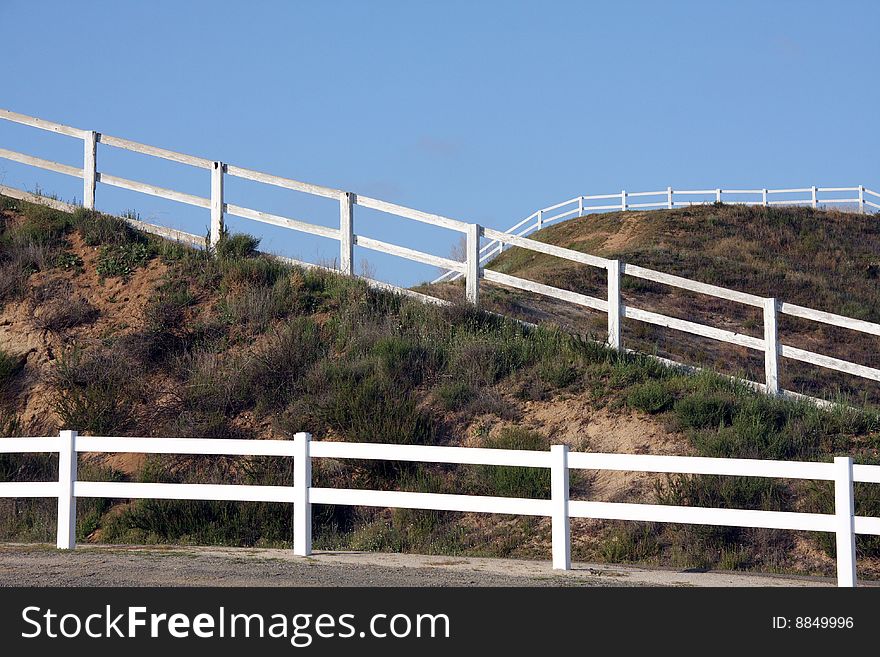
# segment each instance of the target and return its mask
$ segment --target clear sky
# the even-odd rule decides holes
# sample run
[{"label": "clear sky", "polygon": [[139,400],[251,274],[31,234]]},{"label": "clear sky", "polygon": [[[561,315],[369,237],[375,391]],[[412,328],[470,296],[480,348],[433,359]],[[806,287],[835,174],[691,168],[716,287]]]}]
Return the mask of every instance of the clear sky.
[{"label": "clear sky", "polygon": [[[2,44],[0,107],[280,175],[339,188],[502,229],[541,207],[578,195],[666,188],[879,185],[880,1],[607,2],[393,2],[69,1],[0,0]],[[99,170],[208,196],[208,173],[100,147]],[[335,205],[252,184],[227,182],[227,201],[330,225],[339,220]],[[98,207],[110,211],[136,209],[142,218],[204,234],[208,212],[99,185]],[[356,231],[447,256],[456,236],[358,209]],[[80,165],[82,148],[74,140],[0,122],[0,146]],[[232,226],[263,235],[265,248],[312,260],[333,258],[328,242],[234,220]],[[81,182],[0,160],[0,183],[80,198]],[[379,278],[409,284],[433,277],[435,270],[359,249]]]}]

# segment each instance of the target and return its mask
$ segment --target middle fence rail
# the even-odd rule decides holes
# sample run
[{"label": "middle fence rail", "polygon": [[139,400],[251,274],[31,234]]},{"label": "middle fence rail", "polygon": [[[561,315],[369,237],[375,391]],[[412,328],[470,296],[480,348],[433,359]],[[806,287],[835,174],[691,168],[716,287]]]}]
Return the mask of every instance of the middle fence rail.
[{"label": "middle fence rail", "polygon": [[[58,437],[0,438],[0,453],[58,453],[59,463],[57,482],[0,482],[0,498],[57,498],[57,549],[76,548],[76,498],[151,499],[270,502],[293,504],[293,548],[296,555],[307,556],[312,552],[312,504],[323,504],[418,509],[548,517],[552,523],[552,567],[563,571],[571,568],[570,518],[585,518],[830,532],[836,534],[837,585],[852,587],[856,584],[856,534],[880,535],[880,518],[855,515],[854,482],[880,484],[880,466],[853,464],[852,457],[835,457],[833,462],[814,462],[573,452],[565,445],[554,445],[547,451],[312,441],[309,433],[297,433],[293,441],[267,440],[105,437],[79,436],[76,431],[64,430]],[[833,482],[835,506],[832,514],[570,500],[569,472],[573,469],[653,472],[658,473],[816,480]],[[550,499],[541,499],[312,487],[311,466],[314,458],[373,460],[541,468],[551,470]],[[112,482],[80,481],[76,473],[79,453],[124,453],[270,456],[294,458],[294,486]]]},{"label": "middle fence rail", "polygon": [[[828,402],[779,387],[781,359],[787,358],[880,383],[880,369],[780,343],[777,331],[778,315],[783,314],[880,337],[880,324],[792,304],[779,299],[721,287],[545,243],[525,236],[550,222],[594,211],[669,208],[712,202],[730,202],[760,205],[807,204],[817,207],[824,204],[851,205],[863,213],[880,207],[880,194],[864,187],[809,187],[767,190],[722,189],[710,190],[673,190],[582,196],[537,211],[507,231],[501,231],[337,189],[294,180],[49,121],[1,109],[0,119],[82,140],[84,148],[83,167],[67,165],[0,148],[0,157],[83,180],[83,208],[95,209],[98,182],[210,210],[210,246],[216,245],[223,233],[225,214],[338,241],[339,249],[337,272],[354,276],[354,250],[356,246],[447,270],[450,278],[465,276],[465,298],[470,304],[480,305],[480,280],[564,301],[607,314],[607,344],[615,350],[626,351],[621,332],[623,319],[650,324],[763,352],[765,367],[764,382],[742,381],[758,391],[828,406]],[[763,335],[758,337],[652,312],[621,303],[621,286],[624,275],[760,308],[763,313]],[[607,297],[603,299],[483,268],[489,258],[509,247],[516,247],[607,271]],[[226,202],[224,179],[230,176],[338,201],[340,227],[327,227],[296,218],[281,216]],[[206,170],[210,176],[210,197],[196,196],[111,175],[98,169],[98,145],[117,148]],[[466,255],[463,262],[375,239],[355,232],[355,210],[358,206],[457,232],[466,238]],[[136,228],[195,246],[205,246],[204,237],[127,218]],[[0,184],[0,194],[72,212],[76,206]],[[369,284],[417,297],[426,302],[449,303],[441,298],[366,279]],[[851,193],[855,196],[844,198],[819,197],[821,193]],[[283,257],[288,263],[309,267],[320,266]],[[660,198],[631,204],[631,197]],[[612,204],[590,205],[590,201],[614,200]],[[693,200],[676,200],[676,194]],[[672,365],[692,365],[663,360]],[[807,193],[807,198],[791,197]]]}]

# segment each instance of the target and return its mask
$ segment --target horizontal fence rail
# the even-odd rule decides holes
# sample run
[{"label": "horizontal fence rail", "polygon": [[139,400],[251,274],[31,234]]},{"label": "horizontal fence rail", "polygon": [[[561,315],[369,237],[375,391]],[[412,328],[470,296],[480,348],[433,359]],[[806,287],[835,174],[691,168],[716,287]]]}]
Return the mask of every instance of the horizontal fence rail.
[{"label": "horizontal fence rail", "polygon": [[[769,206],[782,204],[835,205],[851,206],[862,212],[880,209],[880,194],[861,185],[853,187],[808,187],[777,189],[739,189],[667,190],[579,196],[536,211],[505,232],[337,189],[299,181],[60,124],[0,109],[1,119],[83,140],[83,167],[79,168],[0,148],[0,158],[83,179],[83,207],[95,209],[95,194],[98,183],[167,199],[210,211],[210,239],[173,229],[125,218],[135,228],[197,247],[214,247],[223,233],[225,214],[337,241],[340,253],[335,271],[354,276],[353,249],[357,246],[446,270],[436,283],[465,277],[465,297],[470,304],[479,305],[481,280],[563,301],[607,314],[607,345],[626,352],[621,333],[622,319],[637,321],[764,352],[765,382],[743,382],[765,393],[827,405],[825,401],[779,388],[780,359],[790,359],[873,381],[880,381],[880,369],[779,343],[777,331],[778,315],[787,315],[880,337],[880,324],[852,318],[710,284],[537,241],[527,236],[553,222],[595,211],[672,208],[719,202]],[[762,309],[764,324],[761,336],[753,336],[652,312],[622,303],[620,292],[623,275]],[[605,300],[484,268],[485,263],[511,246],[607,271],[607,294]],[[224,181],[227,175],[338,201],[341,214],[338,229],[229,203],[224,198]],[[119,177],[98,170],[98,145],[122,149],[207,170],[210,175],[210,196],[198,196]],[[375,239],[355,232],[354,209],[358,206],[464,234],[467,253],[462,261]],[[0,185],[0,193],[20,199],[70,211],[74,205]],[[391,290],[429,303],[448,304],[444,299],[364,278],[370,286]],[[283,261],[305,267],[319,266],[278,256]],[[669,365],[691,367],[687,364],[659,359]],[[835,199],[827,194],[847,195]]]},{"label": "horizontal fence rail", "polygon": [[[76,431],[65,430],[58,437],[0,438],[0,453],[57,453],[60,462],[57,482],[0,482],[0,498],[58,498],[57,548],[75,549],[76,498],[152,499],[291,503],[293,507],[293,550],[304,557],[311,553],[312,504],[328,504],[535,516],[551,518],[552,568],[566,570],[571,568],[570,518],[583,518],[832,532],[836,534],[838,586],[856,586],[856,534],[880,535],[880,518],[854,515],[854,482],[880,484],[880,465],[854,465],[851,457],[836,457],[832,463],[769,460],[572,452],[564,445],[555,445],[546,451],[312,441],[309,433],[297,433],[293,441],[267,440],[101,437],[79,436]],[[670,474],[777,478],[833,482],[835,494],[835,508],[832,514],[570,500],[569,474],[572,469],[646,472]],[[402,461],[550,469],[551,473],[550,499],[312,487],[311,465],[314,458]],[[123,453],[293,457],[294,461],[293,486],[79,481],[76,473],[79,453]]]}]

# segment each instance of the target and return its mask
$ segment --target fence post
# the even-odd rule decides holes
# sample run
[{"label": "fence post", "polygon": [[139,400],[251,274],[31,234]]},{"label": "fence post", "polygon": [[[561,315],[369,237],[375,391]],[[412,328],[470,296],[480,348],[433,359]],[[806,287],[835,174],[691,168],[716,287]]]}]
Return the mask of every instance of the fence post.
[{"label": "fence post", "polygon": [[817,192],[817,187],[812,185],[811,190],[811,201],[813,209],[818,207]]},{"label": "fence post", "polygon": [[767,207],[768,205],[768,200],[767,196],[769,191],[765,188],[766,189],[762,189],[762,206]]},{"label": "fence post", "polygon": [[56,548],[61,549],[74,549],[76,541],[76,499],[74,493],[74,483],[77,478],[77,458],[76,445],[77,431],[63,430],[60,434],[58,480],[57,531]]},{"label": "fence post", "polygon": [[668,209],[673,209],[674,205],[673,198],[673,190],[671,186],[667,188],[667,205]]},{"label": "fence post", "polygon": [[538,211],[537,216],[537,230],[541,230],[543,226],[543,209]]},{"label": "fence post", "polygon": [[622,211],[626,211],[627,209],[627,194],[625,190],[621,190],[621,207]]},{"label": "fence post", "polygon": [[340,197],[340,271],[349,276],[353,275],[353,245],[354,241],[353,218],[353,214],[354,194],[347,192],[343,192]]},{"label": "fence post", "polygon": [[569,449],[567,445],[551,445],[552,462],[551,469],[552,534],[552,568],[560,570],[571,570],[571,564],[569,501],[570,490],[569,481],[568,453]]},{"label": "fence post", "polygon": [[83,207],[90,210],[95,209],[95,196],[97,172],[96,156],[97,148],[97,133],[94,131],[85,132],[84,141],[84,157],[83,178],[84,182]]},{"label": "fence post", "polygon": [[466,297],[468,302],[476,306],[479,306],[479,279],[481,274],[480,261],[480,238],[482,234],[482,227],[478,224],[469,224],[467,228],[466,237],[466,249],[467,253],[466,264]]},{"label": "fence post", "polygon": [[578,200],[578,212],[579,212],[578,216],[584,216],[584,197],[580,196]]},{"label": "fence post", "polygon": [[211,215],[210,238],[210,246],[215,247],[219,241],[223,230],[224,199],[223,182],[223,177],[225,166],[222,162],[214,161],[211,174]]},{"label": "fence post", "polygon": [[312,518],[310,498],[311,476],[310,433],[301,432],[294,435],[295,444],[294,467],[294,506],[293,513],[294,535],[294,554],[300,556],[307,556],[311,554],[312,548]]},{"label": "fence post", "polygon": [[765,374],[766,394],[775,395],[779,394],[778,369],[778,356],[779,350],[777,325],[778,307],[776,298],[766,298],[764,302],[763,313],[765,352]]},{"label": "fence post", "polygon": [[858,189],[858,202],[859,212],[864,215],[865,212],[864,197],[864,186],[859,184]]},{"label": "fence post", "polygon": [[622,350],[621,327],[621,299],[620,290],[621,264],[619,260],[610,260],[607,266],[608,278],[608,343],[610,347],[616,350]]},{"label": "fence post", "polygon": [[854,520],[853,458],[849,457],[834,457],[835,475],[834,485],[835,491],[836,543],[836,551],[838,582],[838,587],[853,587],[857,586]]},{"label": "fence post", "polygon": [[719,187],[719,189],[716,189],[716,203],[721,203],[722,201],[722,191]]}]

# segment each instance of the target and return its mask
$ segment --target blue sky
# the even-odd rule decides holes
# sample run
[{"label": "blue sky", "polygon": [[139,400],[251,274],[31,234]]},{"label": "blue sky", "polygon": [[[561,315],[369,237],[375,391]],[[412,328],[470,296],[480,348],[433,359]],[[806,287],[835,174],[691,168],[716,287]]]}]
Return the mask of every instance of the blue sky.
[{"label": "blue sky", "polygon": [[[880,185],[877,64],[880,60],[880,2],[860,2],[377,2],[43,2],[39,0],[3,0],[0,9],[4,37],[0,107],[276,174],[344,189],[502,229],[539,208],[577,195],[666,188]],[[99,170],[207,196],[208,173],[100,147]],[[226,201],[329,225],[339,220],[335,204],[249,183],[229,183]],[[204,234],[208,212],[99,185],[98,207],[112,212],[136,208],[142,218]],[[447,256],[457,236],[358,208],[357,232]],[[81,163],[81,145],[72,139],[0,122],[0,146],[74,164]],[[328,242],[232,219],[232,227],[262,235],[265,248],[315,261],[334,257]],[[0,160],[0,183],[80,198],[81,182]],[[358,249],[378,278],[408,284],[433,277],[435,270]]]}]

